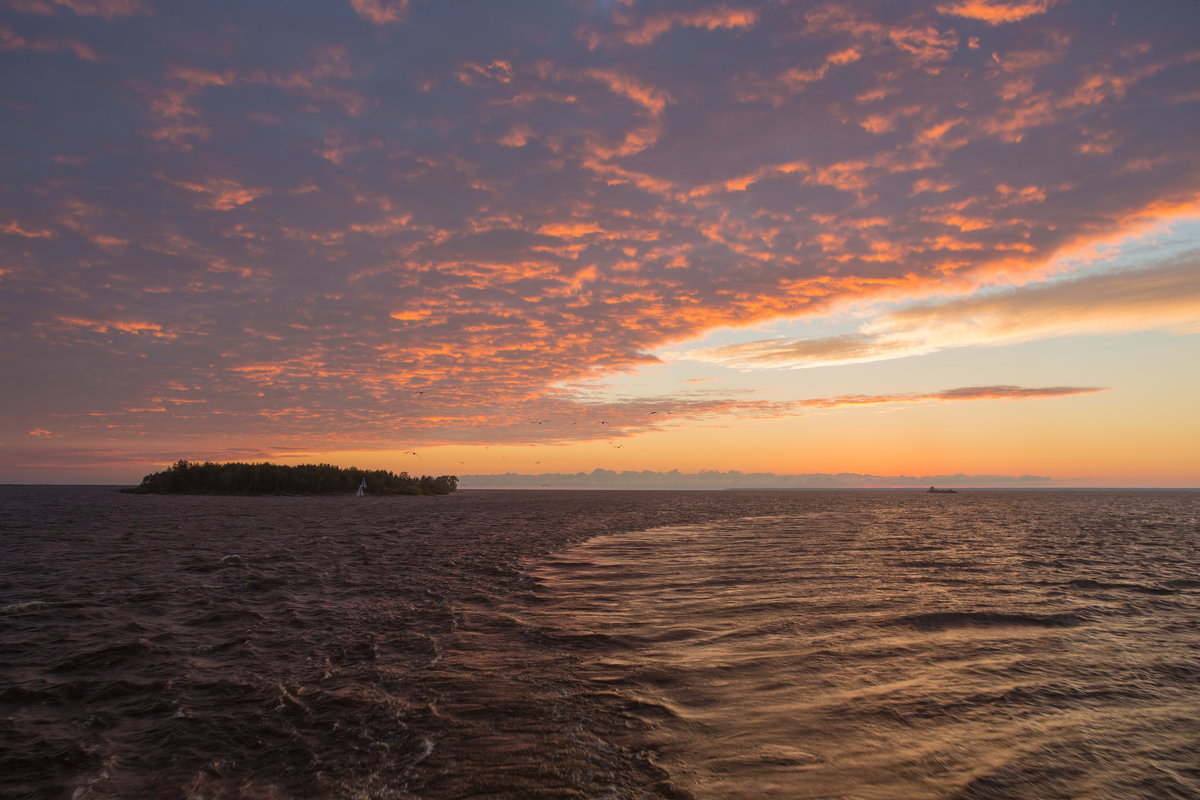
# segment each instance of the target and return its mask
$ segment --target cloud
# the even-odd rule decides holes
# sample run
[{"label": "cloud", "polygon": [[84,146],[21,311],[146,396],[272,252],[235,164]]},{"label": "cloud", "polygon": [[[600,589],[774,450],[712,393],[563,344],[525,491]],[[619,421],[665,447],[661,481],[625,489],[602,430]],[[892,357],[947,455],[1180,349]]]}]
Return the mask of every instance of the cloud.
[{"label": "cloud", "polygon": [[993,386],[974,386],[951,389],[930,393],[915,393],[884,395],[843,395],[803,400],[796,403],[798,407],[833,408],[932,401],[946,401],[1035,399],[1093,393],[1105,390],[1098,387],[1024,387],[1008,385]]},{"label": "cloud", "polygon": [[24,13],[53,14],[64,8],[80,16],[96,16],[108,19],[139,14],[150,13],[145,4],[139,0],[9,0],[9,5],[13,10]]},{"label": "cloud", "polygon": [[99,60],[99,56],[91,46],[79,39],[59,36],[45,37],[29,37],[21,35],[9,26],[0,23],[0,51],[29,51],[37,53],[53,53],[65,51],[84,61],[95,62]]},{"label": "cloud", "polygon": [[119,332],[130,334],[172,338],[174,334],[164,333],[161,324],[136,320],[102,320],[84,319],[69,317],[59,317],[57,321],[68,327],[80,327],[99,333]]},{"label": "cloud", "polygon": [[653,14],[631,23],[622,36],[625,43],[633,45],[648,45],[672,29],[680,27],[701,29],[706,31],[747,29],[755,25],[759,18],[758,10],[748,7],[735,8],[724,5],[720,5],[709,8]]},{"label": "cloud", "polygon": [[939,13],[987,22],[991,25],[1017,22],[1033,16],[1044,14],[1054,4],[1053,0],[1026,0],[1022,2],[1012,2],[1008,0],[963,0],[965,1],[938,6]]},{"label": "cloud", "polygon": [[237,181],[225,178],[211,178],[202,182],[170,181],[179,187],[203,195],[205,199],[201,203],[201,208],[228,211],[254,201],[264,194],[265,190],[241,186]]},{"label": "cloud", "polygon": [[1033,488],[1055,486],[1054,478],[1046,476],[971,475],[961,474],[912,476],[904,475],[879,475],[848,473],[777,474],[768,472],[708,471],[689,473],[677,471],[620,471],[596,469],[590,472],[526,474],[511,473],[470,475],[460,476],[460,487],[466,489],[515,488],[686,489],[698,490],[751,489],[812,489],[952,487]]},{"label": "cloud", "polygon": [[385,25],[402,21],[407,12],[409,4],[408,0],[349,0],[350,5],[362,18],[376,25]]},{"label": "cloud", "polygon": [[[80,444],[153,441],[226,447],[307,442],[519,441],[533,415],[566,424],[593,410],[624,430],[641,430],[653,409],[593,408],[558,387],[657,362],[652,353],[719,327],[819,316],[855,303],[908,301],[909,307],[837,339],[759,342],[702,355],[743,366],[839,363],[1074,333],[1159,328],[1188,332],[1196,311],[1186,265],[1117,285],[1111,276],[1003,292],[1043,278],[1059,255],[1200,208],[1200,155],[1195,147],[1195,4],[1166,4],[1153,15],[1102,14],[1082,3],[993,2],[792,4],[700,1],[672,4],[479,4],[467,17],[453,4],[369,0],[305,6],[280,39],[278,19],[258,4],[145,4],[122,0],[23,0],[6,8],[0,42],[19,80],[6,91],[0,212],[0,371],[20,392],[5,394],[0,436],[50,429]],[[681,404],[680,416],[795,413],[736,395]],[[933,295],[962,300],[911,306]]]},{"label": "cloud", "polygon": [[54,231],[47,229],[38,229],[30,230],[22,227],[20,223],[16,221],[10,221],[0,226],[0,233],[32,239],[51,238],[54,236]]},{"label": "cloud", "polygon": [[916,305],[889,313],[863,326],[858,333],[815,339],[769,339],[686,352],[683,357],[741,367],[813,367],[914,356],[957,347],[997,346],[1063,336],[1123,333],[1146,330],[1165,330],[1183,334],[1200,334],[1200,252],[1191,252],[1155,268],[1101,273],[947,301]]}]

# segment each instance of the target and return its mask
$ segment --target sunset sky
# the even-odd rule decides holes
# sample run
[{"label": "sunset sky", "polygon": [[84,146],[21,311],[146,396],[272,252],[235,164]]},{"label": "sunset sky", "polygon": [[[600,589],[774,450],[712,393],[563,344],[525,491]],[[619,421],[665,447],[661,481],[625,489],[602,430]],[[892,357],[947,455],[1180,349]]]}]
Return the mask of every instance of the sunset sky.
[{"label": "sunset sky", "polygon": [[963,474],[975,485],[1200,486],[1200,3],[1193,0],[845,0],[822,2],[348,0],[0,0],[0,483],[132,483],[180,458],[330,463],[459,476],[625,471],[872,475],[847,484],[898,485],[894,477]]}]

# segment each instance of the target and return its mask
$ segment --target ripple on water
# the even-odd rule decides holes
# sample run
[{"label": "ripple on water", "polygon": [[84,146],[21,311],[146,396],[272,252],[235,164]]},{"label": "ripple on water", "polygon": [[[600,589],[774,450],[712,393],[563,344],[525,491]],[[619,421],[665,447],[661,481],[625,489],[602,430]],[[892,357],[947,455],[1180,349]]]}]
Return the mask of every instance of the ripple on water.
[{"label": "ripple on water", "polygon": [[1196,688],[1200,671],[1195,494],[962,493],[949,502],[903,492],[466,492],[446,498],[254,498],[132,496],[99,490],[0,488],[0,530],[5,546],[0,598],[0,796],[54,800],[403,798],[805,798],[1196,797]]},{"label": "ripple on water", "polygon": [[[1155,524],[1127,525],[1128,496],[983,494],[929,510],[915,497],[849,508],[840,519],[823,512],[725,521],[599,537],[545,561],[531,573],[542,583],[534,615],[547,627],[604,634],[626,644],[581,666],[595,684],[674,713],[645,719],[641,742],[696,798],[1125,798],[1200,797],[1200,763],[1195,760],[1200,714],[1200,604],[1187,571],[1200,549],[1194,524],[1197,494],[1137,496],[1138,515],[1152,514]],[[1081,564],[1095,577],[1078,577]]]}]

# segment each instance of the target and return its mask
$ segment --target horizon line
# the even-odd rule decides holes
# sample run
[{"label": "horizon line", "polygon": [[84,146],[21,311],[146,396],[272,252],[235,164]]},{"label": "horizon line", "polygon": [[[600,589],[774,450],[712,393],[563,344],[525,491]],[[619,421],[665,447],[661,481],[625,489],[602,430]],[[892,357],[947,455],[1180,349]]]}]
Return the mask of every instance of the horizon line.
[{"label": "horizon line", "polygon": [[[779,486],[679,487],[585,486],[512,485],[506,486],[459,487],[456,492],[517,491],[677,491],[694,492],[698,491],[723,492],[771,491],[900,491],[929,492],[925,487],[914,485],[842,486]],[[1159,486],[1113,485],[1082,486],[1062,485],[1019,486],[958,484],[944,487],[965,490],[1000,491],[1200,491],[1200,486]],[[10,483],[0,482],[0,488],[80,488],[115,489],[126,488],[138,485],[134,483]]]}]

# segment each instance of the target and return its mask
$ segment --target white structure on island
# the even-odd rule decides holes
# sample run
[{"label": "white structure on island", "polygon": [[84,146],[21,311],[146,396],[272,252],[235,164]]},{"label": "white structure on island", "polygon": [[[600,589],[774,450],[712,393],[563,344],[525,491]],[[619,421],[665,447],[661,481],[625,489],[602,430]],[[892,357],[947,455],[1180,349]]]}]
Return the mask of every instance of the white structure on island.
[{"label": "white structure on island", "polygon": [[364,477],[358,489],[356,496],[360,497],[365,495],[365,490],[367,485],[365,477]]}]

